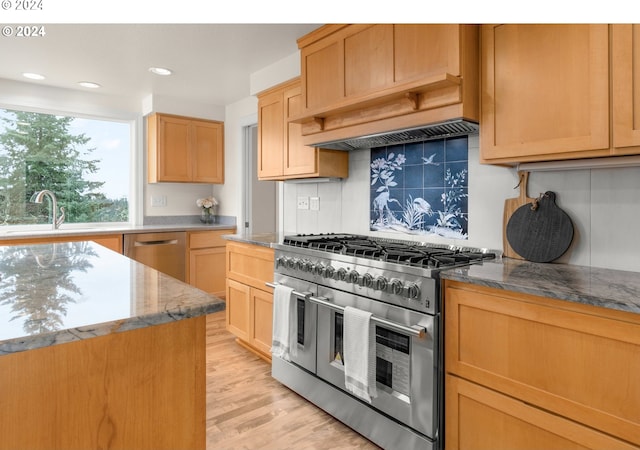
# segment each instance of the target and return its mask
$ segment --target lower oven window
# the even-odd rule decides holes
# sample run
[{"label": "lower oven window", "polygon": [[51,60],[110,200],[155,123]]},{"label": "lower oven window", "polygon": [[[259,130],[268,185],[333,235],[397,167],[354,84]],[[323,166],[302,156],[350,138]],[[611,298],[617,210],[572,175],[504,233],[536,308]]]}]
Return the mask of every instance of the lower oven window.
[{"label": "lower oven window", "polygon": [[305,300],[299,299],[298,297],[297,302],[297,343],[304,346],[305,342],[304,343],[305,321]]},{"label": "lower oven window", "polygon": [[[409,336],[393,331],[377,325],[375,329],[376,337],[376,382],[396,392],[410,396],[410,352],[411,340]],[[333,356],[333,362],[343,364],[344,359],[343,346],[343,314],[335,312],[334,317]]]},{"label": "lower oven window", "polygon": [[403,394],[409,396],[410,382],[410,337],[400,333],[376,326],[376,381],[392,389],[392,390]]}]

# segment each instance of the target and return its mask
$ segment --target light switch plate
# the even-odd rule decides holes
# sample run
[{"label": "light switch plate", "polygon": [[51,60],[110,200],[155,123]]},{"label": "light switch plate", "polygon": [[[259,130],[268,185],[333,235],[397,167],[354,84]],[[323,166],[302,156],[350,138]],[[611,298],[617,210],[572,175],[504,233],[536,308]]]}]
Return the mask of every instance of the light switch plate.
[{"label": "light switch plate", "polygon": [[309,202],[309,206],[310,210],[317,211],[319,211],[320,207],[320,201],[319,197],[310,197]]},{"label": "light switch plate", "polygon": [[164,195],[152,195],[151,198],[151,206],[154,207],[166,207],[167,205],[167,197]]},{"label": "light switch plate", "polygon": [[309,197],[305,197],[299,196],[297,199],[297,209],[309,209]]}]

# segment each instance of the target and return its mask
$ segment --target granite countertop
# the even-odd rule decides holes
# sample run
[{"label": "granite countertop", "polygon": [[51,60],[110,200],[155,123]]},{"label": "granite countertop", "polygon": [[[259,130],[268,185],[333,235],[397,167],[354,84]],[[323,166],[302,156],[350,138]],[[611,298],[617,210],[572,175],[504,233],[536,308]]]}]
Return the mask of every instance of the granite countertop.
[{"label": "granite countertop", "polygon": [[235,234],[223,235],[222,237],[227,240],[250,244],[268,247],[272,247],[274,243],[275,244],[282,242],[284,234],[274,233],[252,234],[245,234],[239,233]]},{"label": "granite countertop", "polygon": [[93,226],[70,224],[63,224],[58,230],[53,230],[51,225],[33,226],[22,229],[0,229],[0,242],[4,240],[12,240],[34,238],[62,237],[91,235],[128,234],[154,232],[195,231],[228,230],[235,230],[236,224],[223,222],[214,224],[204,224],[197,222],[183,222],[177,221],[173,222],[138,225],[114,224],[116,225],[101,224]]},{"label": "granite countertop", "polygon": [[0,355],[18,352],[171,322],[212,313],[226,308],[224,301],[182,282],[92,242],[80,241],[53,244],[25,245],[0,247]]},{"label": "granite countertop", "polygon": [[536,263],[508,258],[504,258],[494,262],[490,262],[442,271],[441,278],[495,288],[585,304],[629,312],[640,313],[640,273],[633,272],[564,264]]}]

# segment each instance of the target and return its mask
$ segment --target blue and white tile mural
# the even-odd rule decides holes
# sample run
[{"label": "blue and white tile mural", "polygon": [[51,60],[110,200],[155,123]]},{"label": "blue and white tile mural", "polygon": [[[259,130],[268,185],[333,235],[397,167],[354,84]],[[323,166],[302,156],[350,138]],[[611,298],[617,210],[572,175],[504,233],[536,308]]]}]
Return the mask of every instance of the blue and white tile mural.
[{"label": "blue and white tile mural", "polygon": [[388,231],[418,235],[435,235],[456,239],[468,239],[468,137],[458,137],[384,147],[371,149],[371,158],[370,231]]}]

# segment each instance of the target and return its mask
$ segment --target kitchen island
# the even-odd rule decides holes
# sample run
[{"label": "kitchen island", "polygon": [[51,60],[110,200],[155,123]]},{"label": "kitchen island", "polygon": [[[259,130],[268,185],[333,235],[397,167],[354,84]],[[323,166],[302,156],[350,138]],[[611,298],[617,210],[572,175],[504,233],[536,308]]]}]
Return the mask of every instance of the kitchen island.
[{"label": "kitchen island", "polygon": [[0,444],[0,448],[56,448],[73,449],[102,448],[205,448],[205,315],[225,309],[223,301],[92,242],[78,242],[0,247]]}]

